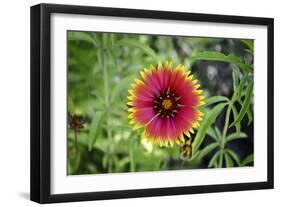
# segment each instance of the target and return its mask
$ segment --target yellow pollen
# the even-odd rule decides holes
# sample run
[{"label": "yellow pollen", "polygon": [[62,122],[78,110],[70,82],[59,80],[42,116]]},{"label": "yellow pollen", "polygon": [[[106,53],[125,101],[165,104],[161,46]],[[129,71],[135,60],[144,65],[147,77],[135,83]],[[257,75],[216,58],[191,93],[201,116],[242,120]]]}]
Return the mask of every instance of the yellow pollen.
[{"label": "yellow pollen", "polygon": [[171,108],[172,104],[172,101],[169,99],[164,99],[162,103],[162,105],[166,110]]}]

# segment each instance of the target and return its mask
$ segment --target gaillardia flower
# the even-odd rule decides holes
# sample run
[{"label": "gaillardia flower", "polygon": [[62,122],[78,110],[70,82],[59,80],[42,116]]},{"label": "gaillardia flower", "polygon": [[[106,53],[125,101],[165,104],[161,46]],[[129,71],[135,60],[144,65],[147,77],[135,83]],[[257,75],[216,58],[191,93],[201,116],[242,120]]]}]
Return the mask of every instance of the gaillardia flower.
[{"label": "gaillardia flower", "polygon": [[179,65],[173,69],[172,64],[167,62],[163,67],[160,62],[157,67],[150,65],[150,69],[145,69],[140,72],[142,79],[135,79],[135,82],[128,91],[130,94],[127,103],[129,107],[128,111],[129,113],[130,124],[134,125],[134,129],[143,128],[142,138],[152,141],[152,143],[159,142],[161,146],[174,146],[174,143],[181,144],[185,142],[184,134],[191,139],[190,133],[194,133],[195,128],[199,127],[199,123],[202,119],[203,113],[199,111],[198,106],[204,104],[203,99],[205,98],[201,94],[203,90],[199,90],[200,85],[194,80],[190,70],[185,72],[183,65]]}]

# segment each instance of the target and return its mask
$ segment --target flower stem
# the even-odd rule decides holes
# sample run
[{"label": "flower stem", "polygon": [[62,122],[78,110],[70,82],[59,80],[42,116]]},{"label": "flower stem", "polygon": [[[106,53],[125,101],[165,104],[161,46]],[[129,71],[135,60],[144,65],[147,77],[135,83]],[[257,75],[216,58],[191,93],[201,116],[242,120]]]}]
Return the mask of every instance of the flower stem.
[{"label": "flower stem", "polygon": [[75,155],[76,155],[78,150],[76,149],[78,148],[77,143],[77,132],[78,131],[74,130],[74,139],[75,151]]},{"label": "flower stem", "polygon": [[[107,34],[103,34],[102,39],[103,37],[102,45],[103,43],[102,52],[101,50],[102,67],[103,73],[104,91],[105,99],[106,117],[107,125],[110,125],[110,111],[109,92],[109,88],[108,73],[106,63],[106,59],[105,52],[106,46]],[[112,171],[112,144],[113,146],[112,139],[112,133],[111,129],[107,128],[106,131],[107,131],[108,141],[107,154],[108,152],[108,172],[111,173]]]}]

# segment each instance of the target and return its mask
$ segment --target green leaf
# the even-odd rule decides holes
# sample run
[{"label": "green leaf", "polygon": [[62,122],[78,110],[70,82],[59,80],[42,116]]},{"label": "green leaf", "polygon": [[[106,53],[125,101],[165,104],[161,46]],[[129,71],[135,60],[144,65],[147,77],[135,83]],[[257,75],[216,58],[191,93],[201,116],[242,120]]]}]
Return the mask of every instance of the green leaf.
[{"label": "green leaf", "polygon": [[221,152],[221,150],[220,150],[216,152],[210,161],[208,165],[209,168],[215,165],[215,163],[219,157],[219,156]]},{"label": "green leaf", "polygon": [[234,159],[238,166],[240,166],[240,159],[238,155],[232,150],[230,149],[226,149],[225,152],[227,153]]},{"label": "green leaf", "polygon": [[236,93],[237,90],[238,84],[238,77],[237,70],[233,70],[232,73],[233,85],[233,89]]},{"label": "green leaf", "polygon": [[218,142],[213,142],[215,143],[208,144],[205,148],[200,151],[198,158],[198,160],[201,160],[208,154],[217,147],[218,147],[220,146]]},{"label": "green leaf", "polygon": [[217,159],[214,164],[214,168],[219,168],[218,159]]},{"label": "green leaf", "polygon": [[91,33],[93,40],[97,47],[100,47],[101,45],[100,40],[97,35],[97,33]]},{"label": "green leaf", "polygon": [[220,142],[219,138],[218,138],[214,129],[210,126],[207,130],[206,133],[208,135],[215,140],[215,141]]},{"label": "green leaf", "polygon": [[125,38],[123,39],[122,39],[116,42],[115,45],[120,46],[126,46],[135,48],[139,48],[140,49],[149,56],[152,57],[157,63],[160,60],[159,57],[158,57],[153,49],[146,45],[136,41],[135,39]]},{"label": "green leaf", "polygon": [[217,129],[219,128],[215,126],[215,130],[216,134],[220,141],[221,139],[222,141],[222,135],[219,129]]},{"label": "green leaf", "polygon": [[252,81],[251,83],[247,89],[245,99],[243,103],[240,111],[237,118],[230,124],[229,128],[235,125],[236,123],[241,122],[245,114],[246,114],[249,107],[251,103],[253,90],[253,87],[254,85]]},{"label": "green leaf", "polygon": [[68,40],[78,40],[87,42],[92,44],[97,47],[98,47],[98,45],[94,38],[89,34],[84,32],[68,32]]},{"label": "green leaf", "polygon": [[[246,114],[247,112],[248,121],[248,125],[252,122],[253,118],[252,111],[251,113],[250,107],[248,108]],[[242,106],[243,105],[242,101],[239,100],[238,103]]]},{"label": "green leaf", "polygon": [[105,113],[101,111],[97,111],[94,115],[92,120],[89,133],[88,144],[88,150],[91,151],[98,137],[99,132],[100,128],[100,124],[102,120],[104,114]]},{"label": "green leaf", "polygon": [[226,162],[226,166],[227,168],[235,166],[234,165],[233,161],[226,151],[224,151],[224,152],[224,157]]},{"label": "green leaf", "polygon": [[111,93],[111,101],[112,103],[117,95],[118,95],[128,87],[133,80],[133,78],[129,76],[130,77],[126,77],[121,80],[118,84],[116,84]]},{"label": "green leaf", "polygon": [[253,116],[251,111],[249,107],[248,109],[247,112],[248,122],[248,126],[253,120]]},{"label": "green leaf", "polygon": [[254,160],[253,154],[251,154],[249,155],[241,162],[240,166],[245,166],[255,161]]},{"label": "green leaf", "polygon": [[117,34],[111,33],[110,37],[111,39],[111,45],[114,46],[115,45],[116,35]]},{"label": "green leaf", "polygon": [[206,133],[207,130],[216,119],[219,114],[228,103],[220,103],[214,107],[206,114],[201,124],[201,125],[198,130],[194,139],[193,144],[192,142],[193,153],[197,153],[196,152],[199,148],[205,137]]},{"label": "green leaf", "polygon": [[249,49],[245,49],[246,53],[247,51],[248,53],[253,55],[253,51]]},{"label": "green leaf", "polygon": [[254,41],[252,40],[240,40],[246,45],[248,45],[246,46],[250,49],[251,53],[252,54],[253,54],[254,46]]},{"label": "green leaf", "polygon": [[105,48],[108,46],[109,40],[109,34],[107,33],[102,33],[102,42],[101,40],[104,49]]},{"label": "green leaf", "polygon": [[252,67],[244,63],[237,57],[233,55],[226,55],[222,53],[213,51],[207,51],[196,54],[196,55],[191,57],[190,60],[190,64],[192,65],[195,61],[202,60],[219,61],[225,62],[238,65],[243,71],[247,73],[252,71],[253,69]]},{"label": "green leaf", "polygon": [[[238,114],[237,110],[233,104],[232,106],[232,110],[234,118],[234,120],[236,120],[238,116]],[[240,122],[238,122],[235,124],[236,132],[240,134],[241,130],[241,127]]]},{"label": "green leaf", "polygon": [[218,102],[229,102],[229,99],[227,97],[223,96],[213,96],[208,98],[207,98],[203,101],[205,102],[204,106],[210,105]]},{"label": "green leaf", "polygon": [[237,92],[236,95],[237,99],[240,99],[241,98],[244,87],[244,84],[246,80],[246,78],[242,78],[238,86]]},{"label": "green leaf", "polygon": [[225,143],[238,139],[244,139],[248,136],[246,134],[242,132],[241,133],[235,132],[237,133],[233,133],[227,136],[225,140]]}]

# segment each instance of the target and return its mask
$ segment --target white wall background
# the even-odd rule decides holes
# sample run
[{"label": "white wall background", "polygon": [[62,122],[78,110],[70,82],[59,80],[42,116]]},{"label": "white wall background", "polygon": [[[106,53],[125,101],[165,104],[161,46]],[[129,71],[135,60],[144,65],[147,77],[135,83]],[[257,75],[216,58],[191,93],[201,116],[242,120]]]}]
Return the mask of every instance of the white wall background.
[{"label": "white wall background", "polygon": [[175,0],[163,2],[165,0],[106,0],[97,0],[93,1],[87,0],[60,0],[54,1],[36,0],[24,1],[9,0],[1,2],[0,23],[1,23],[0,40],[0,69],[1,73],[0,78],[0,206],[37,206],[38,204],[29,201],[29,151],[30,147],[29,136],[29,96],[29,11],[30,6],[42,2],[47,3],[78,4],[85,5],[118,7],[144,9],[165,10],[188,12],[206,13],[271,17],[275,18],[275,136],[275,190],[266,190],[220,193],[144,198],[74,203],[66,203],[51,205],[54,206],[127,206],[172,206],[176,205],[183,206],[224,206],[231,207],[260,205],[258,206],[278,205],[281,201],[281,168],[280,157],[281,153],[279,147],[281,143],[280,139],[281,131],[281,98],[279,94],[281,87],[281,82],[278,77],[281,77],[281,61],[279,57],[281,56],[281,19],[280,6],[278,0],[256,1],[234,0],[230,1],[220,0],[198,0],[194,1],[182,0]]}]

